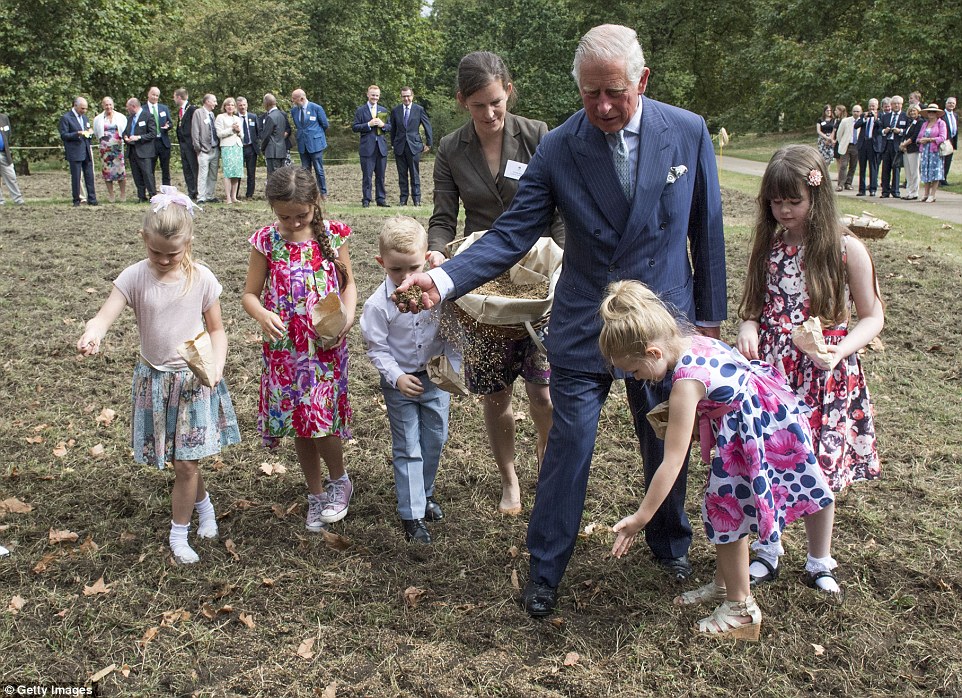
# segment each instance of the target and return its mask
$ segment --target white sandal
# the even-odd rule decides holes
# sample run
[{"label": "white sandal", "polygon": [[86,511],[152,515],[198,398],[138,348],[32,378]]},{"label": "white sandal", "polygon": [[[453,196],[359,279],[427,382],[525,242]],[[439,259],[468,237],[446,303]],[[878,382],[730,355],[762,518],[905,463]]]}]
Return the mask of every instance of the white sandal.
[{"label": "white sandal", "polygon": [[[753,641],[758,641],[760,633],[761,619],[761,613],[752,595],[748,595],[744,601],[733,601],[727,600],[721,603],[712,614],[698,622],[697,632],[708,635]],[[744,617],[750,618],[750,623],[741,623]]]},{"label": "white sandal", "polygon": [[678,606],[685,606],[698,605],[708,603],[720,603],[726,601],[726,587],[716,584],[713,579],[711,582],[698,588],[683,593],[673,599],[673,605]]}]

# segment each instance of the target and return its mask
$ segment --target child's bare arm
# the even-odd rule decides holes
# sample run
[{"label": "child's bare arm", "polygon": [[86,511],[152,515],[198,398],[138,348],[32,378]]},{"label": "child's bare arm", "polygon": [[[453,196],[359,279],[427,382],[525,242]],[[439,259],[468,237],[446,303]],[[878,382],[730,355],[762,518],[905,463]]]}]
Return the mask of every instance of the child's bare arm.
[{"label": "child's bare arm", "polygon": [[242,300],[242,304],[246,312],[259,323],[265,334],[275,340],[283,337],[286,333],[286,328],[278,315],[265,309],[260,300],[268,274],[268,263],[266,257],[256,250],[252,250],[249,259],[249,265]]},{"label": "child's bare arm", "polygon": [[109,328],[122,312],[127,304],[126,298],[115,285],[107,299],[94,318],[90,319],[85,326],[85,331],[77,343],[77,350],[86,357],[99,352],[101,342]]},{"label": "child's bare arm", "polygon": [[218,299],[204,314],[205,327],[210,337],[216,361],[216,375],[211,377],[212,388],[222,379],[228,351],[228,341],[222,318],[221,306]]},{"label": "child's bare arm", "polygon": [[346,313],[346,322],[344,327],[338,337],[335,343],[339,344],[348,333],[356,320],[357,289],[351,264],[349,249],[349,243],[345,242],[338,249],[338,258],[345,266],[348,280],[344,287],[340,291],[340,297]]}]

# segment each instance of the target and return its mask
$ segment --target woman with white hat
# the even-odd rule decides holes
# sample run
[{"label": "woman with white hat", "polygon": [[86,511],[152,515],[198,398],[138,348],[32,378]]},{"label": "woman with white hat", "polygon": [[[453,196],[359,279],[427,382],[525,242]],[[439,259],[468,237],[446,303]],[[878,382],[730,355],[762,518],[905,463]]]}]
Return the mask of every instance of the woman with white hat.
[{"label": "woman with white hat", "polygon": [[920,178],[924,188],[922,201],[928,203],[935,202],[935,196],[944,174],[942,159],[939,151],[941,143],[946,140],[947,136],[946,124],[940,119],[944,112],[936,103],[932,103],[919,111],[926,121],[922,126],[917,142],[919,146],[920,156]]}]

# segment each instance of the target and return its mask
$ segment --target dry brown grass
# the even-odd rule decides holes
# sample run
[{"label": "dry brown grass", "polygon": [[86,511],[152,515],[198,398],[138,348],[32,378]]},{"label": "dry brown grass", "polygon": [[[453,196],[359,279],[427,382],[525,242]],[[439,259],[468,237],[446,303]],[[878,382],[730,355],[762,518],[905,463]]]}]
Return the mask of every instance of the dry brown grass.
[{"label": "dry brown grass", "polygon": [[[95,312],[120,269],[143,256],[135,231],[143,210],[134,205],[71,209],[65,175],[49,173],[21,179],[27,198],[46,199],[24,210],[2,209],[0,223],[4,352],[0,381],[2,405],[0,499],[16,497],[34,507],[29,514],[8,514],[0,520],[0,541],[14,552],[0,563],[0,668],[4,682],[80,682],[112,663],[119,668],[101,681],[101,695],[316,696],[336,680],[336,696],[427,696],[584,697],[658,695],[959,695],[962,682],[962,573],[959,568],[962,479],[960,475],[960,263],[893,234],[871,245],[888,305],[885,351],[864,356],[877,407],[884,481],[853,487],[839,502],[836,547],[846,593],[844,604],[830,603],[796,581],[805,557],[794,531],[781,580],[757,593],[765,618],[760,644],[738,646],[695,638],[690,629],[700,613],[671,607],[673,589],[640,550],[620,562],[609,557],[610,539],[599,533],[581,540],[562,587],[557,622],[532,622],[516,604],[511,572],[526,578],[525,517],[503,518],[495,513],[500,491],[475,400],[457,400],[437,491],[448,518],[433,527],[437,542],[430,550],[405,545],[396,520],[387,419],[379,406],[375,373],[363,353],[357,330],[351,336],[351,387],[356,419],[346,458],[357,488],[350,516],[333,530],[352,539],[353,547],[339,552],[303,530],[304,486],[289,443],[277,455],[262,451],[254,429],[259,355],[256,328],[239,306],[250,232],[271,219],[263,199],[233,208],[213,206],[198,218],[197,249],[224,284],[223,308],[232,345],[227,374],[245,441],[223,453],[223,467],[203,463],[224,538],[234,541],[238,560],[220,543],[199,544],[202,564],[179,568],[168,563],[169,476],[133,464],[127,442],[129,376],[138,348],[132,314],[126,313],[110,332],[103,355],[80,362],[72,349],[84,321]],[[606,405],[583,522],[611,525],[634,507],[641,494],[641,469],[621,389]],[[330,167],[333,215],[353,226],[352,252],[362,300],[380,282],[373,256],[380,216],[397,210],[362,210],[355,166]],[[731,308],[740,292],[751,198],[726,189]],[[533,495],[535,434],[529,418],[520,420],[519,452],[526,514]],[[696,534],[694,585],[707,579],[714,563],[711,548]],[[694,465],[689,512],[697,522],[703,468]],[[49,529],[78,532],[78,544],[49,544]],[[258,468],[264,461],[288,465],[285,475],[264,476]],[[84,597],[83,588],[103,576],[111,591]],[[912,235],[941,234],[936,224],[919,218]],[[109,426],[94,420],[104,406],[117,410]],[[19,613],[1,612],[16,594],[26,601]],[[314,637],[312,660],[297,656],[297,647]],[[415,607],[403,600],[409,586],[424,590]],[[165,626],[163,614],[179,608],[191,613]],[[76,440],[63,458],[52,454],[59,441]],[[33,570],[48,555],[59,552],[42,573]],[[102,459],[87,453],[98,442],[106,448]],[[425,201],[430,201],[430,167],[425,168]],[[562,664],[568,651],[581,657],[572,667]],[[426,224],[428,207],[415,212]],[[154,639],[137,644],[156,627]]]}]

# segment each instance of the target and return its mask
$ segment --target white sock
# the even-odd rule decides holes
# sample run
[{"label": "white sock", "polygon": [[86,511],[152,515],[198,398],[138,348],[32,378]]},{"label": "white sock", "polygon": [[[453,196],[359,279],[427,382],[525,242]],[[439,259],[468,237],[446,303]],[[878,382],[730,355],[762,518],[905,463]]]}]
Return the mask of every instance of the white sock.
[{"label": "white sock", "polygon": [[[772,568],[777,569],[779,562],[779,556],[782,551],[781,546],[766,545],[762,546],[754,547],[753,553],[756,558],[763,559],[770,564]],[[769,569],[761,562],[755,561],[750,564],[749,571],[750,575],[754,577],[761,577],[769,573]]]},{"label": "white sock", "polygon": [[216,538],[218,534],[215,511],[210,499],[209,492],[202,501],[195,502],[194,508],[199,517],[199,523],[197,531],[198,538]]},{"label": "white sock", "polygon": [[195,551],[190,547],[187,540],[189,529],[189,524],[185,525],[179,525],[172,521],[169,537],[169,544],[174,557],[177,562],[181,564],[192,564],[199,561],[199,557]]},{"label": "white sock", "polygon": [[[806,565],[806,571],[813,575],[825,571],[829,572],[835,569],[838,565],[836,561],[830,556],[822,558],[815,558],[808,554]],[[831,593],[840,593],[840,588],[836,581],[831,577],[823,577],[816,580],[815,583],[820,590]]]}]

